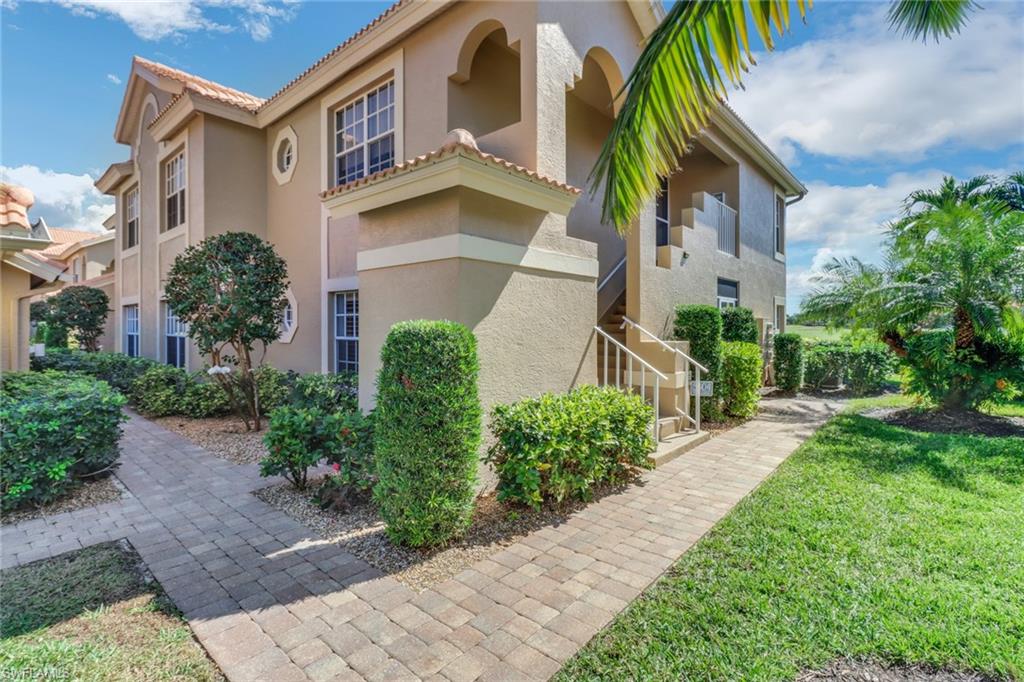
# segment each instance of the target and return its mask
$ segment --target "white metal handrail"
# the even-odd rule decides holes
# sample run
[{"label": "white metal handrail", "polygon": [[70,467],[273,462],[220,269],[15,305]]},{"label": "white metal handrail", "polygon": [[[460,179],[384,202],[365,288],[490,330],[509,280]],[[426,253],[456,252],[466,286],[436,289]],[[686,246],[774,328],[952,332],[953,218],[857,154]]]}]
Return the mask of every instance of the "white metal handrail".
[{"label": "white metal handrail", "polygon": [[[663,349],[681,356],[687,363],[695,368],[697,385],[695,412],[695,417],[691,417],[687,411],[676,408],[678,414],[693,423],[696,431],[700,432],[701,409],[700,411],[702,373],[707,373],[708,369],[686,353],[679,349],[669,344],[631,319],[624,316],[621,327],[629,327],[635,329],[644,335],[660,344]],[[687,381],[689,381],[689,372],[687,372]]]},{"label": "white metal handrail", "polygon": [[621,260],[613,267],[598,285],[598,290],[603,289],[614,276],[626,263],[626,258],[624,255]]},{"label": "white metal handrail", "polygon": [[627,372],[627,390],[633,390],[636,386],[633,371],[633,362],[635,359],[640,366],[640,395],[646,399],[646,372],[650,371],[653,376],[653,397],[652,401],[654,413],[652,428],[655,442],[659,441],[658,425],[660,401],[660,381],[667,381],[667,376],[658,370],[645,360],[622,344],[598,326],[594,326],[594,331],[605,339],[603,367],[604,371],[601,380],[605,386],[610,385],[608,379],[609,357],[609,343],[615,347],[615,387],[622,390],[621,355],[626,354]]}]

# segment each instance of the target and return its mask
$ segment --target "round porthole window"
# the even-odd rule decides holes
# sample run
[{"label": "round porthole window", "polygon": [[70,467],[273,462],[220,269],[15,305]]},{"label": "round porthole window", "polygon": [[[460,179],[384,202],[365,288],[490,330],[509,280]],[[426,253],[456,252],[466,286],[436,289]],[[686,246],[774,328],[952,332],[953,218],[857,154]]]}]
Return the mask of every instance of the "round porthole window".
[{"label": "round porthole window", "polygon": [[291,168],[293,161],[293,148],[291,140],[286,138],[281,143],[278,148],[277,159],[277,165],[280,173],[287,173]]}]

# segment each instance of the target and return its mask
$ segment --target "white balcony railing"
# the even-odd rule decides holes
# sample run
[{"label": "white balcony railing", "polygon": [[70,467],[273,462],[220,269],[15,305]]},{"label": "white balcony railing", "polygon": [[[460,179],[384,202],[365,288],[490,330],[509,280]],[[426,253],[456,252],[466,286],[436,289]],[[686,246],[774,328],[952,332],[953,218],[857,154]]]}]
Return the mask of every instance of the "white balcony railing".
[{"label": "white balcony railing", "polygon": [[738,257],[737,212],[712,196],[710,201],[706,200],[705,210],[713,224],[717,225],[718,243],[718,250]]}]

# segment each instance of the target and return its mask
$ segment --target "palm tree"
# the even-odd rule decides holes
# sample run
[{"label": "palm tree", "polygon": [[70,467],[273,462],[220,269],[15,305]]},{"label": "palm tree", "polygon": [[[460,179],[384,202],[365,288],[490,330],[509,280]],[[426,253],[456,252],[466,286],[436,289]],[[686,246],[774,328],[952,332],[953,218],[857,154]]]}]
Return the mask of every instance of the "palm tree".
[{"label": "palm tree", "polygon": [[[754,62],[750,47],[750,35],[755,32],[764,48],[772,52],[776,35],[780,37],[790,28],[791,0],[678,0],[648,40],[623,88],[626,93],[621,109],[589,179],[592,193],[604,185],[603,220],[613,222],[622,234],[659,190],[660,179],[672,173],[693,137],[708,125],[711,113],[727,98],[726,79],[734,87],[742,87],[742,75]],[[976,5],[972,0],[894,0],[888,16],[891,27],[914,39],[947,38],[958,32]],[[795,0],[800,17],[804,20],[813,0]]]},{"label": "palm tree", "polygon": [[[1009,321],[1024,300],[1024,212],[1007,210],[1004,203],[992,197],[974,201],[948,201],[918,214],[911,230],[899,222],[890,227],[886,264],[880,267],[865,264],[855,259],[832,261],[817,279],[818,288],[805,299],[802,309],[811,315],[876,331],[883,342],[912,365],[921,359],[908,355],[908,339],[935,328],[952,328],[952,348],[948,349],[953,358],[977,358],[984,366],[995,367],[1006,360],[996,340],[1007,336]],[[946,406],[961,407],[975,378],[966,371],[951,380],[949,393],[943,398]]]}]

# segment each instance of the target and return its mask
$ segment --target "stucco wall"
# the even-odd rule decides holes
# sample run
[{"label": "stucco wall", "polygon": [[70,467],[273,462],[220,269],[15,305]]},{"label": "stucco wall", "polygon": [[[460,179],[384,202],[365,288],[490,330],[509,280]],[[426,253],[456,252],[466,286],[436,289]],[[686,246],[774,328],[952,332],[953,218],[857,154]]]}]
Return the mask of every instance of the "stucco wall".
[{"label": "stucco wall", "polygon": [[719,277],[739,282],[739,306],[751,308],[755,317],[773,321],[775,297],[784,297],[786,289],[786,264],[774,257],[774,183],[739,150],[729,143],[723,143],[736,161],[727,165],[705,151],[681,160],[681,170],[670,179],[670,225],[682,224],[682,210],[694,206],[693,192],[726,191],[728,204],[738,210],[740,241],[740,258],[717,251],[717,227],[696,210],[695,227],[683,229],[683,249],[689,258],[677,260],[670,269],[657,267],[653,208],[649,207],[630,236],[629,287],[627,314],[664,338],[671,338],[675,307],[682,303],[717,304],[717,281]]},{"label": "stucco wall", "polygon": [[0,371],[11,371],[28,368],[28,307],[20,303],[21,299],[28,296],[30,284],[30,274],[6,264],[0,264]]}]

